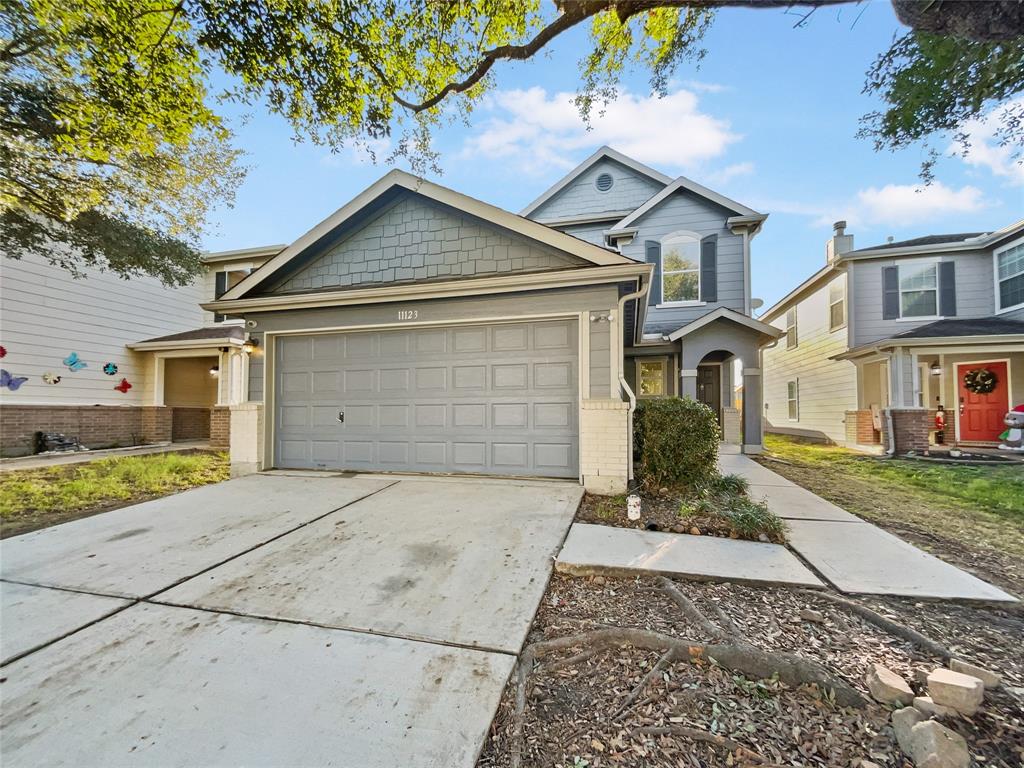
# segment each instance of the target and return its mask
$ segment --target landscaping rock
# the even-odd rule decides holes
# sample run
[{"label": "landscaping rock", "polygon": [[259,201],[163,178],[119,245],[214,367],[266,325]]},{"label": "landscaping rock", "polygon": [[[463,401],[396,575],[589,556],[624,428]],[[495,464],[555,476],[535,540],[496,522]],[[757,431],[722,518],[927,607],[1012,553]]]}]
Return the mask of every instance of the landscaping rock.
[{"label": "landscaping rock", "polygon": [[903,752],[909,756],[912,742],[911,733],[913,727],[924,721],[926,716],[912,706],[894,711],[891,719],[897,742]]},{"label": "landscaping rock", "polygon": [[998,688],[1001,683],[1001,676],[983,668],[958,659],[952,659],[949,665],[951,670],[980,679],[983,683],[985,689],[991,689]]},{"label": "landscaping rock", "polygon": [[598,575],[593,578],[594,585],[603,586],[606,584],[606,577]]},{"label": "landscaping rock", "polygon": [[697,527],[695,526],[689,529],[691,530],[689,531],[691,535],[701,535],[701,530]]},{"label": "landscaping rock", "polygon": [[893,671],[880,664],[875,664],[867,674],[866,683],[870,693],[879,702],[888,704],[897,703],[904,705],[909,705],[913,702],[914,694],[904,679]]},{"label": "landscaping rock", "polygon": [[933,720],[924,719],[924,715],[915,708],[904,708],[893,713],[892,722],[897,741],[901,749],[913,762],[916,768],[967,768],[970,763],[970,755],[965,741],[961,736]]},{"label": "landscaping rock", "polygon": [[938,668],[928,675],[927,682],[928,693],[935,703],[952,708],[963,714],[973,715],[981,704],[984,696],[984,686],[982,679],[943,668]]},{"label": "landscaping rock", "polygon": [[936,704],[932,698],[928,696],[914,697],[913,704],[914,707],[926,715],[943,717],[957,714],[955,709],[937,704]]},{"label": "landscaping rock", "polygon": [[810,609],[802,609],[800,612],[800,618],[805,621],[816,623],[824,623],[825,619],[823,614],[818,611]]}]

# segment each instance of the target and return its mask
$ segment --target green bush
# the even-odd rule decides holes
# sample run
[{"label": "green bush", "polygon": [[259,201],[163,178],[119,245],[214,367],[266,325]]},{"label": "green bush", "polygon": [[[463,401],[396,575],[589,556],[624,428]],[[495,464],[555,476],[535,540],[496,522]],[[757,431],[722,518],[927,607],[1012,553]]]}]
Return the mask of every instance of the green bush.
[{"label": "green bush", "polygon": [[697,487],[707,482],[716,475],[717,452],[720,434],[716,416],[711,407],[688,398],[667,398],[640,401],[637,407],[634,423],[638,465],[638,477],[646,488],[655,490],[664,487]]}]

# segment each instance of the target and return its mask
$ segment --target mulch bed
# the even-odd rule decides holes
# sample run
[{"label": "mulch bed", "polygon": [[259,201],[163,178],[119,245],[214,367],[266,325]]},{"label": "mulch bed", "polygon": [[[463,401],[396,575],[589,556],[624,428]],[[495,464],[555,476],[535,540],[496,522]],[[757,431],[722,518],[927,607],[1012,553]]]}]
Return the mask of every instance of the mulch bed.
[{"label": "mulch bed", "polygon": [[[614,716],[661,654],[625,646],[606,650],[550,671],[552,663],[586,649],[578,648],[538,660],[526,701],[522,765],[533,767],[663,766],[705,768],[754,764],[719,746],[676,734],[654,735],[642,728],[687,728],[724,735],[776,765],[856,768],[861,760],[871,760],[886,768],[909,768],[911,764],[900,754],[889,725],[890,709],[871,701],[861,709],[835,707],[815,687],[788,688],[780,682],[748,680],[711,663],[670,662],[618,717]],[[866,695],[863,678],[871,663],[882,663],[904,676],[920,692],[915,676],[942,664],[939,660],[820,597],[802,591],[723,584],[676,582],[676,586],[710,617],[720,610],[749,642],[764,650],[791,651],[820,663]],[[965,737],[978,766],[1020,767],[1024,754],[1024,658],[1019,645],[1024,633],[1024,615],[1012,609],[916,602],[894,598],[871,598],[862,603],[945,644],[957,655],[1003,674],[1003,689],[986,692],[985,706],[972,718],[946,718],[942,722]],[[649,629],[697,642],[708,639],[650,579],[577,578],[555,574],[541,604],[528,643],[609,627]],[[477,768],[508,766],[511,760],[515,675],[499,707]],[[824,615],[823,624],[799,619],[801,609],[813,609]]]},{"label": "mulch bed", "polygon": [[725,538],[738,538],[722,518],[703,515],[687,517],[684,521],[678,514],[684,497],[677,493],[670,492],[656,495],[641,494],[641,518],[636,521],[628,520],[625,497],[608,497],[585,494],[574,521],[625,528],[653,530],[686,534],[709,535]]}]

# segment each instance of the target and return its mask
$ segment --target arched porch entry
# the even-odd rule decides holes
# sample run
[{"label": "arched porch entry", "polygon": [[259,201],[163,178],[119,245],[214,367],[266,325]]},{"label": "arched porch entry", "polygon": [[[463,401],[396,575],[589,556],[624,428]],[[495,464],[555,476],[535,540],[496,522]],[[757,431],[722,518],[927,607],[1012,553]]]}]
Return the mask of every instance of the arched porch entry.
[{"label": "arched porch entry", "polygon": [[682,327],[668,338],[680,344],[680,394],[706,403],[718,413],[724,441],[742,446],[743,453],[758,453],[763,449],[761,348],[777,339],[781,330],[731,310],[720,309],[695,322]]}]

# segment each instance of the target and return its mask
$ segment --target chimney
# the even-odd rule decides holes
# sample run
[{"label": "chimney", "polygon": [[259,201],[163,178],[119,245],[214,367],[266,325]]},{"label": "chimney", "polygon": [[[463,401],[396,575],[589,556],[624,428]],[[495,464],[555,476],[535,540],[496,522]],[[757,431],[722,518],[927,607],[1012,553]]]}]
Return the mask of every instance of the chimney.
[{"label": "chimney", "polygon": [[844,232],[847,225],[846,221],[841,220],[834,223],[833,226],[834,233],[831,239],[826,242],[826,255],[828,264],[832,264],[843,254],[853,250],[854,244],[853,234],[849,235]]}]

